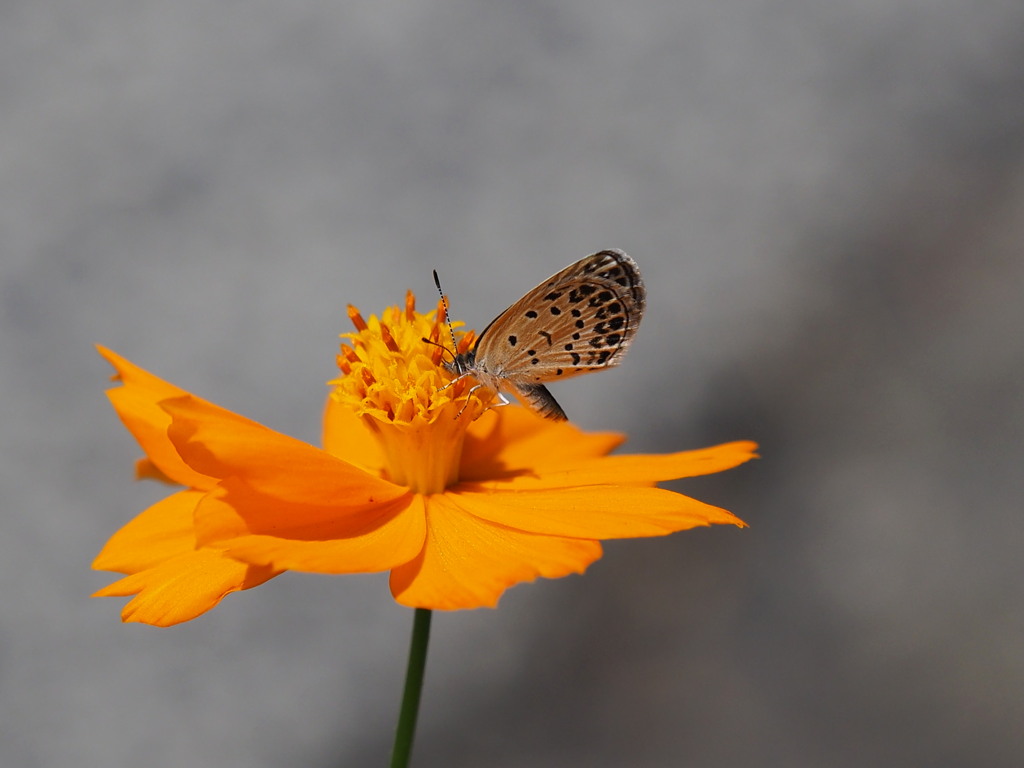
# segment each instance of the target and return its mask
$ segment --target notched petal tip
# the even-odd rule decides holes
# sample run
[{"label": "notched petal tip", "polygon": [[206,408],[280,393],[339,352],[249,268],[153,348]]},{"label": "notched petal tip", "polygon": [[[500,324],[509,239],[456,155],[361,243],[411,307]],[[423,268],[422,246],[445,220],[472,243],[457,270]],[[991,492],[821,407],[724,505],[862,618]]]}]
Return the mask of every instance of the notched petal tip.
[{"label": "notched petal tip", "polygon": [[168,439],[167,432],[169,417],[160,407],[160,402],[169,398],[188,396],[185,391],[149,373],[109,350],[97,344],[97,351],[117,370],[113,379],[118,385],[106,389],[107,396],[124,425],[138,442],[152,465],[173,482],[188,487],[203,488],[211,486],[211,478],[196,472],[184,463]]},{"label": "notched petal tip", "polygon": [[271,568],[252,566],[232,560],[220,552],[212,550],[198,550],[168,560],[156,566],[125,577],[95,592],[94,597],[135,595],[124,607],[121,614],[122,622],[167,627],[194,619],[216,606],[227,594],[257,586],[279,574]]}]

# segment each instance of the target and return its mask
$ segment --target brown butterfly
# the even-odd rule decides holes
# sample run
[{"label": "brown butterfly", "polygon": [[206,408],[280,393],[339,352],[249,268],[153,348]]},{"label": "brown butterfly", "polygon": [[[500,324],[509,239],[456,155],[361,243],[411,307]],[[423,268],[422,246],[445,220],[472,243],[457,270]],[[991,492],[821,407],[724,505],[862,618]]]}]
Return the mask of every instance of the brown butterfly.
[{"label": "brown butterfly", "polygon": [[[495,390],[504,403],[508,402],[501,394],[502,389],[511,390],[525,405],[546,418],[560,421],[568,418],[543,383],[606,369],[618,365],[635,335],[644,313],[646,293],[636,262],[621,250],[609,249],[587,256],[545,280],[495,318],[482,332],[472,349],[457,355],[444,366],[459,379],[470,375],[481,386]],[[440,292],[440,285],[435,271],[434,277]]]}]

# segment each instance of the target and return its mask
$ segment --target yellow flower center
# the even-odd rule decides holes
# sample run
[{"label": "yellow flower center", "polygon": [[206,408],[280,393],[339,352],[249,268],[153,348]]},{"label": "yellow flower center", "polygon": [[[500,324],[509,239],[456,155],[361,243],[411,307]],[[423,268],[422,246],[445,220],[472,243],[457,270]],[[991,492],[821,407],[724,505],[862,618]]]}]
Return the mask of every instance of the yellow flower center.
[{"label": "yellow flower center", "polygon": [[[496,394],[484,388],[471,392],[474,382],[467,377],[454,382],[443,364],[445,342],[450,339],[443,306],[426,314],[416,312],[414,295],[409,291],[403,307],[388,307],[380,316],[365,320],[351,304],[347,311],[357,332],[345,334],[337,360],[343,376],[331,382],[335,400],[354,411],[377,438],[386,457],[388,479],[420,493],[438,493],[457,480],[464,436],[468,425],[488,407]],[[454,353],[467,350],[473,342],[473,334],[457,332],[458,348]]]}]

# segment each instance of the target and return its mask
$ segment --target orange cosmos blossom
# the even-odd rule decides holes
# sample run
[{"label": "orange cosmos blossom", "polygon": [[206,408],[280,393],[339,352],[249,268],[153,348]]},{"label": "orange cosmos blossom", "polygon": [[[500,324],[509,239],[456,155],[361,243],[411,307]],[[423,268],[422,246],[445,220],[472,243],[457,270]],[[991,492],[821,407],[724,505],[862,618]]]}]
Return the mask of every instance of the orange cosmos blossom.
[{"label": "orange cosmos blossom", "polygon": [[[665,455],[606,455],[625,439],[615,433],[586,433],[566,422],[547,421],[518,406],[490,407],[496,394],[451,377],[441,364],[442,349],[422,339],[440,340],[447,331],[442,311],[418,314],[410,291],[405,304],[365,321],[354,307],[348,310],[357,332],[348,335],[338,360],[342,373],[327,401],[322,449],[278,433],[181,390],[101,347],[122,385],[107,391],[116,411],[145,452],[136,474],[180,484],[183,489],[144,511],[107,541],[93,567],[128,574],[95,595],[133,596],[121,618],[165,627],[192,619],[213,607],[229,592],[254,587],[287,570],[336,574],[390,570],[391,593],[400,604],[432,610],[494,606],[507,587],[542,576],[552,578],[582,572],[602,555],[601,539],[660,535],[709,523],[745,524],[729,512],[654,486],[659,481],[719,472],[753,458],[755,445],[748,441]],[[458,351],[468,350],[474,336],[462,333]]]}]

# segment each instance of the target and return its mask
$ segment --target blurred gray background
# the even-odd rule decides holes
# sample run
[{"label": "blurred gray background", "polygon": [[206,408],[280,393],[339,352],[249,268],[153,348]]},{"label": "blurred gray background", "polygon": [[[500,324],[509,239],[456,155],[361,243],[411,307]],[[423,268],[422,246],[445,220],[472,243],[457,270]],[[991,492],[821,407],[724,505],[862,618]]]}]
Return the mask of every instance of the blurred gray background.
[{"label": "blurred gray background", "polygon": [[543,277],[600,247],[623,247],[640,262],[651,293],[646,323],[624,367],[555,388],[560,403],[585,428],[628,430],[633,451],[667,451],[750,437],[762,443],[763,460],[735,471],[674,486],[737,512],[752,528],[701,530],[661,539],[611,543],[587,575],[514,588],[497,609],[436,615],[415,765],[448,767],[1020,766],[1024,761],[1024,479],[1024,351],[1024,3],[968,0],[699,0],[695,2],[324,2],[101,0],[85,4],[9,0],[0,6],[0,488],[4,529],[0,541],[0,763],[5,767],[370,766],[386,765],[412,614],[391,601],[384,576],[329,577],[287,574],[173,630],[120,625],[121,600],[86,598],[113,578],[88,566],[110,533],[166,491],[130,480],[137,450],[102,395],[110,371],[91,348],[99,341],[179,386],[313,443],[348,301],[374,313],[412,289],[432,303],[431,268],[440,270],[457,316],[478,328]]}]

